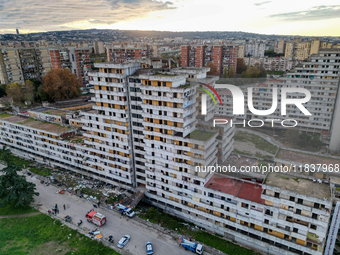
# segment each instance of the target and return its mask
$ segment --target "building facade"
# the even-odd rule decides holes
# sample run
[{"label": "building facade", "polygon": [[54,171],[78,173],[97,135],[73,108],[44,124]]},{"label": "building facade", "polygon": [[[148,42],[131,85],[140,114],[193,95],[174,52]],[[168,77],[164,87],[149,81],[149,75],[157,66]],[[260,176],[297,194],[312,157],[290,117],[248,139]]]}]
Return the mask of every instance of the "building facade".
[{"label": "building facade", "polygon": [[93,45],[94,53],[97,54],[103,54],[105,53],[104,42],[100,41],[96,42],[94,42]]},{"label": "building facade", "polygon": [[34,79],[41,80],[44,75],[51,69],[51,65],[49,56],[49,52],[47,48],[37,48],[3,48],[1,51],[2,55],[0,58],[1,76],[1,82],[5,84],[9,84],[15,82],[22,84],[27,80]]},{"label": "building facade", "polygon": [[181,67],[203,67],[208,65],[208,63],[212,63],[215,66],[217,75],[223,75],[226,71],[229,75],[230,70],[234,74],[236,73],[238,53],[238,47],[234,45],[227,44],[223,45],[185,45],[181,46]]},{"label": "building facade", "polygon": [[69,69],[72,73],[77,75],[82,81],[83,87],[89,84],[88,72],[91,71],[90,50],[89,48],[64,47],[66,48],[50,48],[49,53],[51,61],[52,69],[65,68]]}]

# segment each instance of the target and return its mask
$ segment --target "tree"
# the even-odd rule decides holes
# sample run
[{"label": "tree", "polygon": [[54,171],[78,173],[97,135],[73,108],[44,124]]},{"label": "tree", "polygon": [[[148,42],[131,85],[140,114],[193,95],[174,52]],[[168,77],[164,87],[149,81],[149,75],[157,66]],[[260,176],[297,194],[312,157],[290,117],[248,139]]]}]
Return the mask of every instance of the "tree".
[{"label": "tree", "polygon": [[318,149],[323,145],[323,143],[320,139],[320,136],[318,134],[314,134],[310,142],[311,146]]},{"label": "tree", "polygon": [[22,85],[17,82],[15,82],[6,86],[6,92],[8,96],[12,97],[12,98],[15,103],[19,103],[22,102],[23,98],[22,89]]},{"label": "tree", "polygon": [[234,74],[234,70],[233,66],[230,66],[229,69],[228,74],[229,78],[233,76]]},{"label": "tree", "polygon": [[229,77],[228,68],[227,66],[224,67],[223,76],[224,78],[228,78]]},{"label": "tree", "polygon": [[3,97],[7,95],[6,90],[6,86],[8,85],[4,84],[1,84],[0,87],[0,97]]},{"label": "tree", "polygon": [[247,71],[243,72],[242,71],[241,77],[244,78],[264,78],[268,75],[267,74],[266,70],[262,67],[261,67],[259,63],[257,63],[252,67],[248,66],[247,69]]},{"label": "tree", "polygon": [[22,170],[20,166],[13,163],[9,149],[7,149],[5,145],[2,149],[2,157],[8,166],[4,168],[0,171],[3,175],[0,175],[0,207],[4,207],[8,205],[8,204],[12,204],[16,207],[24,206],[28,206],[32,202],[34,201],[34,196],[40,195],[36,191],[36,185],[26,180],[25,176],[17,174],[17,172]]},{"label": "tree", "polygon": [[35,87],[33,82],[29,80],[28,79],[25,83],[25,86],[22,88],[23,98],[25,101],[29,101],[33,102],[35,97]]},{"label": "tree", "polygon": [[311,136],[306,133],[305,134],[304,132],[300,134],[299,137],[299,143],[300,147],[304,148],[305,147],[309,145],[311,140]]},{"label": "tree", "polygon": [[216,75],[217,71],[217,67],[212,63],[214,62],[208,62],[207,65],[207,67],[210,67],[210,72],[209,70],[208,75]]},{"label": "tree", "polygon": [[46,94],[50,101],[54,102],[58,100],[67,99],[73,98],[79,96],[79,90],[81,86],[81,79],[78,78],[76,74],[72,74],[69,69],[53,69],[48,72],[43,78],[43,87]]},{"label": "tree", "polygon": [[247,67],[245,63],[243,58],[238,58],[237,61],[237,66],[236,73],[238,74],[242,74],[243,71],[244,73],[247,69]]},{"label": "tree", "polygon": [[265,56],[272,57],[280,57],[285,55],[281,53],[277,53],[273,51],[275,50],[266,50],[264,53]]}]

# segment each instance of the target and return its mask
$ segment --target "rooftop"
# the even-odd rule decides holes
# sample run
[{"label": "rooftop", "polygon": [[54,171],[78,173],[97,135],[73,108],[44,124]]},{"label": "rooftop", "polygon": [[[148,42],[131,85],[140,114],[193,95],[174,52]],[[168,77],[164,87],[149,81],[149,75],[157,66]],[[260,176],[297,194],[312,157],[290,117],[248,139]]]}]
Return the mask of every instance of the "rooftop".
[{"label": "rooftop", "polygon": [[340,178],[338,177],[330,176],[330,183],[332,183],[336,185],[339,185],[340,187]]},{"label": "rooftop", "polygon": [[157,73],[152,76],[158,76],[171,77],[178,76],[175,74],[169,74],[161,73]]},{"label": "rooftop", "polygon": [[215,132],[210,132],[198,130],[194,130],[194,131],[187,135],[186,138],[197,140],[204,141],[208,141],[212,136],[216,134]]},{"label": "rooftop", "polygon": [[321,156],[310,154],[300,152],[284,150],[280,150],[277,156],[277,158],[289,161],[297,162],[305,164],[340,164],[340,159],[337,159],[329,157]]},{"label": "rooftop", "polygon": [[267,180],[266,178],[265,184],[273,187],[276,187],[293,192],[320,199],[324,199],[331,200],[331,192],[329,184],[314,182],[309,179],[299,178],[288,174],[271,172],[267,176]]},{"label": "rooftop", "polygon": [[69,127],[65,127],[57,124],[46,122],[41,121],[30,118],[26,118],[18,116],[12,116],[2,117],[2,120],[10,122],[19,124],[37,129],[44,131],[53,133],[58,134],[71,130],[71,128]]},{"label": "rooftop", "polygon": [[68,112],[68,111],[56,109],[48,107],[38,107],[40,108],[36,108],[30,111],[31,112],[38,112],[46,114],[54,115],[63,116],[69,113]]},{"label": "rooftop", "polygon": [[205,185],[205,187],[211,189],[235,196],[239,198],[248,200],[256,203],[265,204],[265,200],[261,198],[262,189],[261,185],[227,177],[225,175],[217,174],[215,173],[209,180]]}]

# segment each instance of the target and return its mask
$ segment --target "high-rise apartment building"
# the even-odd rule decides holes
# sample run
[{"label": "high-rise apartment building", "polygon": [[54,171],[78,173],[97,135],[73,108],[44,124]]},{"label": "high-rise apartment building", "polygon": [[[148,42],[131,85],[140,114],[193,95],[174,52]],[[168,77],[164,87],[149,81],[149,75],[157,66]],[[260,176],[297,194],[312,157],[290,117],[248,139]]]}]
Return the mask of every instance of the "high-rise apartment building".
[{"label": "high-rise apartment building", "polygon": [[216,74],[221,75],[233,69],[233,73],[236,73],[238,52],[237,51],[238,47],[234,45],[230,45],[226,44],[227,45],[183,45],[181,48],[181,67],[200,67],[207,66],[208,63],[212,63],[216,68]]},{"label": "high-rise apartment building", "polygon": [[64,47],[66,48],[50,48],[49,53],[51,61],[52,68],[55,69],[62,68],[66,68],[70,69],[71,73],[77,74],[76,75],[83,80],[82,81],[83,86],[86,86],[89,82],[88,73],[91,69],[90,54],[90,49],[88,48]]},{"label": "high-rise apartment building", "polygon": [[135,45],[115,45],[111,46],[107,46],[107,58],[109,62],[122,63],[131,60],[138,59],[142,59],[142,58],[145,53],[145,52],[142,47],[139,47]]},{"label": "high-rise apartment building", "polygon": [[285,40],[283,39],[281,40],[279,40],[275,41],[274,50],[275,53],[280,54],[284,54],[285,52]]},{"label": "high-rise apartment building", "polygon": [[238,58],[244,58],[245,54],[245,45],[238,45],[237,48],[238,46],[237,50],[238,48],[238,52],[237,55],[238,53]]},{"label": "high-rise apartment building", "polygon": [[37,48],[2,48],[1,52],[3,57],[0,58],[1,76],[1,82],[7,84],[11,83],[16,82],[23,84],[26,80],[35,79],[41,80],[44,75],[51,69],[51,65],[49,56],[49,52],[47,48]]},{"label": "high-rise apartment building", "polygon": [[104,54],[105,52],[104,43],[101,41],[97,41],[99,42],[95,42],[93,43],[94,53],[97,54]]},{"label": "high-rise apartment building", "polygon": [[311,42],[310,55],[315,54],[317,54],[319,52],[320,46],[320,40],[317,38],[313,38],[313,40]]},{"label": "high-rise apartment building", "polygon": [[[285,58],[289,58],[294,59],[303,60],[309,57],[310,55],[311,46],[311,42],[307,41],[301,41],[301,39],[297,38],[292,41],[288,42],[286,42],[285,51]],[[315,45],[315,41],[314,44]],[[315,50],[315,46],[314,47]]]},{"label": "high-rise apartment building", "polygon": [[265,70],[272,71],[286,71],[291,69],[298,65],[301,61],[299,60],[287,59],[284,57],[270,57],[258,58],[251,57],[247,58],[243,58],[246,65],[254,66],[257,63],[265,68]]},{"label": "high-rise apartment building", "polygon": [[265,45],[264,43],[253,41],[255,42],[251,42],[247,43],[246,42],[245,49],[244,53],[247,58],[247,56],[260,57],[264,57]]}]

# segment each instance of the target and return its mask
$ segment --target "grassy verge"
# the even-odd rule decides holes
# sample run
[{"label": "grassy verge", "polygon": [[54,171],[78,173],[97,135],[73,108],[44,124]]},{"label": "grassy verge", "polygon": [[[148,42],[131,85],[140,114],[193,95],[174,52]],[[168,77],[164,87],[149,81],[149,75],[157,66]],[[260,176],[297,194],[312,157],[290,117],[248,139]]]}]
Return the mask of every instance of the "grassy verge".
[{"label": "grassy verge", "polygon": [[274,156],[278,148],[274,145],[270,143],[261,137],[258,136],[253,134],[250,134],[242,132],[237,132],[234,136],[234,140],[237,141],[252,143],[253,143],[256,148],[267,152],[273,154]]},{"label": "grassy verge", "polygon": [[27,214],[28,213],[37,212],[39,211],[35,209],[30,207],[15,207],[11,205],[7,205],[6,207],[0,207],[0,216],[9,215]]},{"label": "grassy verge", "polygon": [[[19,165],[24,168],[24,167],[27,168],[32,162],[28,160],[23,159],[13,155],[12,153],[9,157],[14,163],[14,164]],[[2,152],[0,152],[0,160],[4,160],[3,157]]]},{"label": "grassy verge", "polygon": [[[151,207],[146,213],[137,215],[140,217],[148,220],[153,223],[158,224],[168,229],[177,231],[179,234],[191,237],[198,241],[215,248],[228,254],[239,255],[245,255],[258,254],[258,253],[243,247],[237,245],[233,243],[219,237],[219,235],[213,235],[203,231],[199,231],[191,230],[194,224],[186,222],[176,217],[170,215],[166,213],[162,213],[158,212],[155,208]],[[184,222],[186,224],[180,224]]]},{"label": "grassy verge", "polygon": [[53,170],[48,168],[43,168],[45,167],[40,168],[32,167],[29,171],[34,173],[38,175],[40,175],[46,177],[51,175]]},{"label": "grassy verge", "polygon": [[259,254],[256,252],[248,249],[234,244],[234,243],[228,241],[218,237],[217,235],[214,235],[201,231],[194,233],[194,239],[205,244],[221,251],[228,254],[239,255],[244,255]]},{"label": "grassy verge", "polygon": [[85,254],[118,255],[120,254],[105,246],[101,243],[93,240],[63,225],[59,220],[55,220],[46,215],[42,214],[36,216],[11,219],[0,219],[0,255],[42,254],[82,255]]},{"label": "grassy verge", "polygon": [[146,219],[153,223],[158,224],[167,229],[174,230],[181,230],[185,232],[188,232],[188,228],[184,225],[179,223],[180,222],[188,224],[186,222],[168,214],[159,212],[153,207],[152,207],[144,214],[140,214],[139,217]]}]

